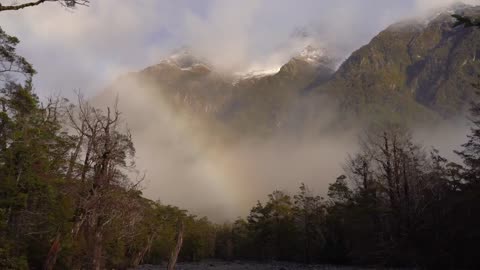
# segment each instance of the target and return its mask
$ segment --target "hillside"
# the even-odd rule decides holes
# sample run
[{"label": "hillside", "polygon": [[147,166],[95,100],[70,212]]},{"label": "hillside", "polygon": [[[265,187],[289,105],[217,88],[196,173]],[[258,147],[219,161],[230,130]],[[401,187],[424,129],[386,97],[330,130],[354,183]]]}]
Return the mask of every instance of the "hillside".
[{"label": "hillside", "polygon": [[[345,109],[369,114],[373,113],[388,114],[415,119],[433,116],[438,116],[442,118],[450,118],[462,113],[468,103],[474,96],[475,91],[471,84],[476,82],[480,67],[480,62],[476,60],[480,45],[480,30],[472,28],[452,28],[453,20],[449,13],[441,13],[429,22],[405,22],[392,25],[380,33],[368,44],[353,53],[341,66],[332,79],[326,84],[318,87],[318,92],[325,92],[337,98]],[[479,8],[469,8],[461,12],[476,13],[480,12]]]}]

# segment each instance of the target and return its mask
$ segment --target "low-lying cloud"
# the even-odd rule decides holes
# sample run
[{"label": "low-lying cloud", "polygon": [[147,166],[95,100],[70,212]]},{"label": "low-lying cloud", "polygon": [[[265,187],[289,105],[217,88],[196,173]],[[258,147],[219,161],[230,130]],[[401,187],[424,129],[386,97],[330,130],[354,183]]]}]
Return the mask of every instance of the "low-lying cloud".
[{"label": "low-lying cloud", "polygon": [[[149,85],[144,80],[133,79],[123,79],[109,94],[98,97],[95,102],[104,106],[112,102],[118,94],[119,107],[132,132],[137,152],[137,168],[146,174],[144,195],[152,199],[158,199],[165,203],[179,206],[201,215],[206,215],[217,221],[232,220],[239,216],[245,216],[256,201],[264,199],[266,195],[275,190],[295,192],[302,182],[318,192],[324,194],[329,185],[341,172],[342,163],[348,154],[355,152],[357,142],[354,128],[333,134],[327,133],[314,135],[300,132],[281,132],[267,136],[255,136],[239,135],[243,139],[225,142],[221,139],[224,134],[218,129],[212,129],[207,123],[199,124],[200,118],[180,113],[173,108],[169,96],[165,96],[160,85]],[[336,115],[328,105],[324,107],[317,120],[328,125]],[[211,138],[220,136],[220,141]],[[131,89],[135,89],[135,95],[131,94]]]},{"label": "low-lying cloud", "polygon": [[[191,115],[181,113],[173,107],[169,98],[158,84],[150,85],[143,80],[131,79],[123,79],[109,94],[98,98],[96,102],[104,106],[118,94],[120,109],[132,132],[137,151],[137,168],[147,174],[144,193],[149,198],[185,208],[196,214],[205,215],[216,221],[234,220],[237,216],[245,216],[257,200],[264,200],[268,194],[275,190],[282,190],[294,195],[301,183],[305,183],[318,194],[325,196],[329,185],[343,172],[342,168],[348,156],[357,153],[359,136],[365,128],[353,125],[346,129],[332,129],[330,125],[338,114],[334,107],[314,101],[319,117],[315,117],[316,125],[324,127],[321,132],[310,132],[304,128],[314,123],[290,127],[268,136],[257,137],[240,134],[241,140],[225,143],[212,138],[222,136],[217,129],[212,129],[210,125]],[[415,128],[414,133],[415,140],[423,145],[425,150],[429,151],[434,147],[440,150],[442,155],[455,160],[452,150],[458,149],[465,140],[469,125],[464,120],[432,127]],[[296,110],[293,105],[289,115],[295,121]],[[311,99],[299,103],[302,108],[308,106]]]}]

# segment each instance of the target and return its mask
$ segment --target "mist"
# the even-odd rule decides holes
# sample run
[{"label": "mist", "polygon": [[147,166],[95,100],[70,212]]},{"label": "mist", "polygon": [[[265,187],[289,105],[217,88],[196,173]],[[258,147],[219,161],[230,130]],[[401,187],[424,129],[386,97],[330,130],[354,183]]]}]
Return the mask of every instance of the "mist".
[{"label": "mist", "polygon": [[[167,57],[172,50],[185,45],[196,55],[205,58],[219,71],[238,72],[262,69],[277,69],[306,45],[312,43],[324,49],[341,63],[352,51],[367,43],[372,37],[391,23],[435,13],[437,9],[457,2],[448,0],[374,1],[304,1],[300,4],[290,1],[207,1],[200,5],[197,1],[180,1],[173,3],[146,1],[140,5],[130,1],[120,6],[106,0],[93,2],[90,8],[64,12],[56,5],[46,5],[17,14],[7,14],[0,19],[3,28],[21,39],[19,51],[34,64],[39,73],[35,80],[36,87],[43,98],[53,92],[69,97],[78,88],[89,96],[97,96],[119,75],[155,64]],[[147,175],[143,190],[147,197],[182,207],[217,220],[227,220],[246,215],[254,202],[276,189],[295,192],[302,181],[320,194],[325,194],[329,184],[342,172],[342,165],[348,155],[356,152],[358,137],[358,127],[352,127],[338,134],[318,134],[314,136],[294,136],[287,134],[279,134],[260,140],[247,140],[229,145],[212,142],[215,135],[203,125],[175,112],[161,95],[161,89],[152,89],[138,82],[133,82],[127,89],[119,91],[120,107],[133,134],[137,150],[137,167]],[[448,156],[465,140],[466,127],[452,129],[449,123],[434,130],[430,128],[416,131],[419,141],[426,139]],[[336,111],[326,110],[321,121],[330,122]],[[480,1],[461,1],[471,5]]]},{"label": "mist", "polygon": [[[292,105],[288,113],[293,122],[297,121],[298,113],[297,108],[313,105],[320,109],[315,125],[321,126],[320,132],[313,132],[297,126],[288,127],[265,137],[241,135],[241,140],[225,142],[216,129],[202,120],[176,110],[159,85],[151,85],[145,81],[133,77],[122,80],[94,100],[101,107],[110,106],[116,97],[119,101],[119,108],[132,133],[136,149],[137,169],[147,176],[142,184],[144,195],[148,198],[184,208],[200,216],[207,216],[215,222],[233,221],[238,217],[245,217],[253,205],[259,200],[265,200],[267,195],[276,190],[280,190],[294,195],[302,182],[317,194],[326,197],[329,184],[333,183],[338,176],[344,173],[343,169],[348,157],[357,153],[360,138],[367,129],[362,123],[352,122],[341,128],[330,128],[340,114],[328,99],[323,104],[316,100],[306,99]],[[454,153],[466,139],[468,131],[468,121],[456,119],[429,126],[418,127],[411,130],[415,141],[422,145],[426,153],[435,148],[440,150],[440,154],[454,161],[459,161]]]},{"label": "mist", "polygon": [[[193,213],[207,216],[215,221],[231,221],[240,216],[245,217],[255,202],[275,190],[281,190],[294,193],[302,182],[323,195],[329,185],[341,172],[341,166],[348,153],[356,150],[356,140],[354,128],[341,134],[325,134],[321,136],[283,132],[266,137],[242,136],[241,140],[230,142],[222,142],[222,134],[216,134],[207,123],[199,123],[199,120],[178,112],[169,104],[158,85],[154,87],[145,82],[134,79],[125,79],[115,88],[110,88],[108,93],[93,99],[99,107],[112,106],[114,98],[118,97],[119,108],[132,133],[136,149],[137,169],[146,175],[143,185],[145,197],[188,209]],[[329,125],[335,114],[326,105],[321,121]],[[130,93],[135,88],[135,95]]]}]

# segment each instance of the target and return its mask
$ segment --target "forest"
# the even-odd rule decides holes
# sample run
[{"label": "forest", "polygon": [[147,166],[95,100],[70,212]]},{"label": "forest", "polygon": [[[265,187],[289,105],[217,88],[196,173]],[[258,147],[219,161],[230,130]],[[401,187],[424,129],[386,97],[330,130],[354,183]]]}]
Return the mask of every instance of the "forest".
[{"label": "forest", "polygon": [[[19,40],[0,29],[0,269],[121,269],[134,268],[142,264],[158,264],[168,261],[178,247],[179,237],[184,241],[178,256],[179,261],[198,261],[206,259],[272,261],[345,265],[412,267],[432,269],[480,269],[480,260],[476,257],[480,238],[480,103],[471,103],[472,129],[466,141],[456,153],[461,162],[456,163],[441,156],[437,150],[427,148],[416,143],[407,127],[397,123],[382,123],[368,126],[359,141],[360,150],[345,161],[344,172],[329,185],[328,193],[323,196],[313,192],[303,183],[295,194],[276,190],[252,207],[248,216],[226,224],[217,224],[179,208],[142,197],[142,183],[146,176],[135,169],[135,150],[130,133],[117,106],[99,109],[93,106],[80,94],[74,102],[58,96],[42,100],[35,93],[32,79],[36,72],[28,60],[17,54],[16,49]],[[467,18],[458,17],[459,21],[471,27],[479,24]]]}]

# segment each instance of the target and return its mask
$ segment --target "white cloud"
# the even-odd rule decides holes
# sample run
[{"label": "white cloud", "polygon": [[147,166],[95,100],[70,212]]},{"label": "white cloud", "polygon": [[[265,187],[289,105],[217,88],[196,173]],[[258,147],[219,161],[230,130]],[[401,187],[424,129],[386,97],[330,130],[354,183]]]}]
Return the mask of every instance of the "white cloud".
[{"label": "white cloud", "polygon": [[416,0],[415,3],[415,8],[419,13],[429,12],[430,10],[445,6],[451,5],[453,4],[462,2],[463,3],[472,5],[476,5],[480,4],[480,0],[464,0],[460,1],[456,0]]},{"label": "white cloud", "polygon": [[249,41],[250,33],[255,30],[254,18],[259,6],[259,1],[214,1],[208,17],[203,18],[191,12],[188,12],[185,21],[184,37],[187,44],[191,44],[193,50],[198,53],[211,60],[213,64],[222,68],[238,68],[248,57],[251,45]]},{"label": "white cloud", "polygon": [[[344,56],[367,41],[387,25],[407,16],[415,16],[433,8],[456,2],[451,0],[393,0],[387,1],[371,0],[321,1],[309,0],[298,1],[276,0],[212,0],[198,1],[190,0],[178,1],[130,0],[95,0],[89,8],[81,8],[68,12],[58,5],[50,3],[16,12],[5,12],[0,15],[0,25],[8,32],[21,38],[20,52],[32,62],[39,72],[35,82],[42,95],[55,91],[67,94],[73,89],[81,89],[89,93],[96,91],[115,77],[124,72],[139,69],[155,63],[176,47],[190,45],[197,53],[210,59],[214,63],[224,68],[238,70],[253,64],[257,66],[271,66],[285,60],[293,50],[278,50],[296,27],[309,25],[316,29],[317,38]],[[478,0],[466,0],[466,2],[476,4]]]},{"label": "white cloud", "polygon": [[[32,62],[39,72],[37,79],[37,85],[41,92],[60,91],[69,91],[80,88],[87,92],[102,85],[122,72],[143,67],[156,62],[160,58],[158,51],[163,46],[168,47],[168,40],[164,43],[153,43],[149,40],[160,32],[168,30],[170,16],[168,10],[172,8],[167,4],[160,5],[158,1],[125,1],[104,0],[92,1],[91,8],[79,8],[73,11],[67,11],[58,5],[49,3],[42,6],[4,14],[0,18],[0,23],[6,31],[18,36],[21,40],[20,51],[28,59]],[[158,59],[148,59],[156,55]]]}]

